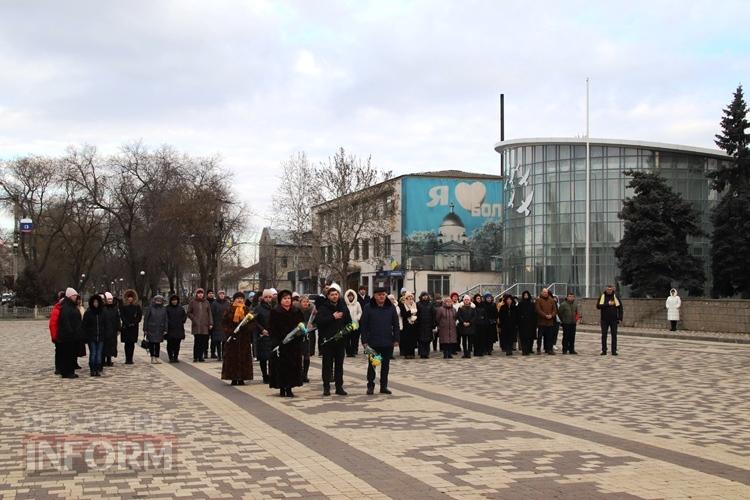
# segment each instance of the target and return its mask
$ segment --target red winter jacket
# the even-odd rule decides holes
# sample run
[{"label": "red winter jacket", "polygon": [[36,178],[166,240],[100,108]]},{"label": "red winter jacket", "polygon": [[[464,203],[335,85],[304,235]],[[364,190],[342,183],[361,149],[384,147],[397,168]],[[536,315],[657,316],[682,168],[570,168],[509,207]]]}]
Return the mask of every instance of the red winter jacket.
[{"label": "red winter jacket", "polygon": [[49,323],[49,327],[51,338],[51,340],[54,344],[57,340],[59,318],[62,304],[62,299],[55,304],[52,310],[50,317]]}]

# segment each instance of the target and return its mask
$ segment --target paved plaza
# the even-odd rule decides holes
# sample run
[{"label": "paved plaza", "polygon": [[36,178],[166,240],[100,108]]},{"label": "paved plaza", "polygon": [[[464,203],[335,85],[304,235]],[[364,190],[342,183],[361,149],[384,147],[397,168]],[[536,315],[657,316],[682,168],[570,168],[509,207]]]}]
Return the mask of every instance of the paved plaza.
[{"label": "paved plaza", "polygon": [[[597,335],[581,333],[576,356],[498,356],[470,359],[395,360],[391,365],[392,395],[365,396],[365,359],[347,358],[344,372],[349,397],[321,397],[320,358],[313,359],[311,384],[295,390],[295,399],[283,398],[257,380],[238,388],[219,380],[220,364],[213,360],[192,364],[190,338],[183,347],[182,363],[151,365],[146,352],[137,347],[136,365],[123,366],[122,345],[114,368],[106,368],[103,378],[90,378],[82,357],[80,379],[64,380],[52,374],[53,351],[45,321],[9,321],[0,323],[0,341],[4,347],[0,389],[0,497],[5,498],[240,498],[418,498],[617,499],[750,498],[750,345],[632,337],[620,338],[620,357],[600,356]],[[72,468],[45,467],[29,459],[30,444],[50,437],[166,436],[174,445],[174,460],[155,468],[105,466],[89,468],[74,460]]]}]

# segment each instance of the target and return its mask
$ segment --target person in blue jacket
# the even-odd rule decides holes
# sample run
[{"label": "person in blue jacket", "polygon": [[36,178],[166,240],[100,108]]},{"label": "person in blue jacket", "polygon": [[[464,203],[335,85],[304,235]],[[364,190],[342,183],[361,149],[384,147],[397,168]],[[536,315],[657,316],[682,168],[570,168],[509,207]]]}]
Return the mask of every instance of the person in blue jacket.
[{"label": "person in blue jacket", "polygon": [[[365,306],[360,323],[361,336],[363,347],[369,347],[382,356],[380,375],[380,394],[391,394],[388,384],[389,367],[394,348],[399,345],[400,337],[399,317],[397,309],[386,297],[386,288],[375,288],[372,299]],[[375,368],[368,362],[367,385],[367,395],[374,394],[375,378]]]}]

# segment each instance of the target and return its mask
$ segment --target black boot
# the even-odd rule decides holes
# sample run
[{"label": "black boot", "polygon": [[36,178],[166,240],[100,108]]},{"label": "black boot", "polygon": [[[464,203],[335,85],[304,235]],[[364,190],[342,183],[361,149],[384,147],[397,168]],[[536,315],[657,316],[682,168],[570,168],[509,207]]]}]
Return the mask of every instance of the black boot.
[{"label": "black boot", "polygon": [[285,388],[280,388],[280,397],[286,397],[287,393]]},{"label": "black boot", "polygon": [[373,395],[374,393],[374,385],[368,385],[367,388],[367,395]]},{"label": "black boot", "polygon": [[349,394],[344,390],[342,386],[337,386],[335,392],[336,395],[345,396]]},{"label": "black boot", "polygon": [[286,391],[286,396],[290,398],[296,397],[295,396],[293,393],[291,388],[288,388]]},{"label": "black boot", "polygon": [[324,383],[323,396],[329,396],[331,395],[330,390],[330,384],[328,383]]}]

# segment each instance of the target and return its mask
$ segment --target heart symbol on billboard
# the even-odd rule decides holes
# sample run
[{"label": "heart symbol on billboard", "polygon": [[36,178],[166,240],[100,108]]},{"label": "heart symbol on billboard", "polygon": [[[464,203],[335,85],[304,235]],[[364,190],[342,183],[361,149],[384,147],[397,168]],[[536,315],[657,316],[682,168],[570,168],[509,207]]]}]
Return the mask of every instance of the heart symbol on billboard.
[{"label": "heart symbol on billboard", "polygon": [[455,189],[455,196],[461,207],[468,211],[480,207],[484,200],[486,193],[485,185],[481,182],[475,182],[471,184],[460,182]]}]

